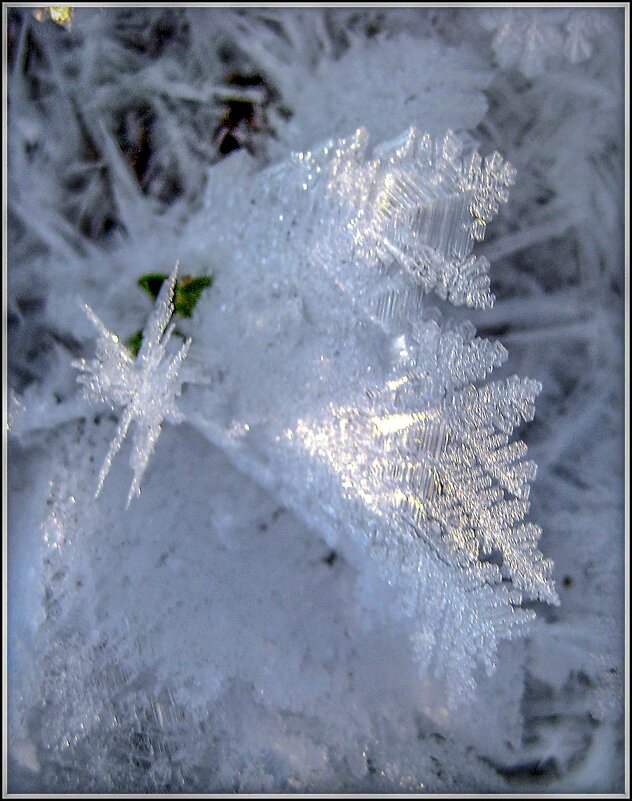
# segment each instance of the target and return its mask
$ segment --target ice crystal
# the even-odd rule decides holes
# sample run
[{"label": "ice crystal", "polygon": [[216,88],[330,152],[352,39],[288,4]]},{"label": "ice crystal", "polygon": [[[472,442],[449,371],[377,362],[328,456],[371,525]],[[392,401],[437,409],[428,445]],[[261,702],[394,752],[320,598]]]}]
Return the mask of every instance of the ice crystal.
[{"label": "ice crystal", "polygon": [[597,36],[607,30],[608,22],[604,13],[593,9],[548,9],[528,8],[487,11],[482,14],[481,21],[484,27],[495,32],[492,45],[500,66],[505,68],[516,66],[529,78],[542,74],[551,60],[564,57],[573,64],[585,61],[591,57]]},{"label": "ice crystal", "polygon": [[175,404],[175,398],[180,395],[183,383],[190,375],[179,372],[191,345],[191,338],[187,339],[177,353],[166,357],[167,346],[176,324],[170,322],[174,309],[173,300],[178,264],[164,282],[144,331],[142,344],[136,359],[121,342],[118,336],[108,330],[88,305],[83,308],[99,333],[96,356],[93,360],[80,359],[72,363],[81,373],[77,379],[83,385],[86,398],[97,403],[107,403],[114,409],[120,407],[124,410],[113,439],[100,471],[96,495],[100,494],[114,457],[120,448],[133,420],[136,424],[130,461],[134,474],[127,501],[128,507],[133,497],[140,494],[140,483],[160,433],[163,420],[177,423],[182,421],[183,416]]},{"label": "ice crystal", "polygon": [[[424,39],[423,44],[410,47],[413,20],[409,17],[399,32],[367,41],[352,36],[347,50],[336,59],[321,58],[315,70],[301,69],[297,64],[291,69],[278,69],[277,84],[293,108],[293,118],[278,129],[282,144],[275,145],[275,152],[285,157],[288,147],[296,151],[306,150],[320,142],[345,135],[361,126],[367,127],[375,141],[385,141],[399,134],[406,125],[414,125],[438,137],[449,128],[474,129],[483,114],[486,103],[482,90],[492,77],[468,46],[448,47],[436,39]],[[277,59],[282,59],[282,53],[275,57],[274,41],[270,41],[266,51],[267,62],[273,70]],[[285,9],[277,18],[282,25],[290,21],[292,12]],[[459,75],[458,81],[452,82],[444,80],[447,73]],[[271,40],[285,41],[283,37],[267,32]],[[399,90],[393,93],[394,78]]]},{"label": "ice crystal", "polygon": [[533,614],[518,609],[523,596],[556,604],[558,599],[550,576],[552,565],[537,549],[541,528],[523,520],[528,511],[529,481],[535,477],[535,463],[525,460],[526,447],[521,441],[509,442],[514,428],[533,417],[533,400],[540,388],[538,382],[514,377],[478,386],[471,382],[481,380],[507,357],[501,345],[454,332],[442,332],[434,321],[418,326],[415,339],[404,346],[408,357],[392,372],[392,379],[363,391],[351,405],[332,405],[311,419],[302,419],[284,434],[290,447],[310,456],[313,486],[319,486],[327,517],[345,521],[345,528],[371,551],[379,572],[398,593],[400,610],[413,621],[413,643],[421,669],[446,681],[449,706],[473,689],[473,675],[477,659],[491,672],[498,641],[524,629]]},{"label": "ice crystal", "polygon": [[[226,265],[217,285],[218,308],[203,316],[204,338],[222,343],[214,369],[224,377],[200,405],[202,416],[214,410],[227,422],[209,424],[213,439],[277,492],[336,548],[340,547],[361,565],[374,595],[376,584],[392,588],[389,609],[407,620],[422,673],[444,683],[449,705],[464,699],[474,685],[476,663],[492,670],[499,642],[524,630],[534,613],[519,607],[525,598],[557,603],[550,564],[537,549],[540,527],[525,521],[535,465],[526,458],[526,445],[512,438],[515,428],[532,418],[539,383],[514,377],[485,383],[492,371],[506,360],[506,351],[500,343],[474,337],[473,325],[458,324],[429,303],[429,292],[458,305],[485,307],[492,304],[486,261],[472,251],[502,203],[506,202],[515,171],[496,153],[482,159],[471,141],[450,132],[437,139],[411,129],[398,139],[369,150],[368,133],[361,128],[350,137],[331,141],[251,178],[251,186],[231,195],[231,220],[222,219],[221,253]],[[251,246],[238,220],[246,219],[262,238]],[[263,288],[255,276],[268,272],[268,259],[275,272],[272,288]],[[245,355],[243,339],[253,343]],[[244,307],[258,310],[244,317]]]},{"label": "ice crystal", "polygon": [[[520,522],[528,510],[529,480],[535,476],[535,464],[523,460],[527,449],[522,442],[507,442],[514,426],[532,417],[534,396],[540,390],[537,382],[514,378],[488,384],[481,389],[470,384],[438,404],[414,408],[413,390],[426,380],[417,373],[406,374],[372,397],[373,410],[361,418],[368,439],[373,441],[371,465],[367,465],[369,480],[381,482],[380,503],[382,510],[390,507],[394,518],[413,526],[414,532],[441,531],[437,547],[445,548],[452,562],[493,584],[501,580],[501,571],[485,559],[496,551],[502,557],[505,574],[516,588],[542,600],[556,603],[557,597],[549,577],[551,564],[535,548],[541,532],[537,526]],[[455,372],[448,367],[447,376],[455,377]]]},{"label": "ice crystal", "polygon": [[[487,272],[488,260],[471,255],[474,243],[483,239],[487,225],[508,197],[508,187],[515,181],[515,170],[496,152],[484,160],[471,145],[451,132],[436,140],[411,128],[404,137],[377,148],[371,159],[367,159],[368,132],[359,128],[351,138],[332,141],[315,153],[297,154],[294,159],[304,176],[304,188],[314,185],[322,187],[320,212],[329,225],[326,239],[319,228],[315,251],[324,270],[339,262],[334,251],[351,248],[355,261],[362,263],[357,276],[344,267],[338,277],[342,283],[353,282],[353,291],[369,297],[379,283],[367,268],[395,262],[426,292],[433,290],[441,297],[456,303],[485,308],[493,302]],[[360,288],[358,282],[364,280],[367,286]]]}]

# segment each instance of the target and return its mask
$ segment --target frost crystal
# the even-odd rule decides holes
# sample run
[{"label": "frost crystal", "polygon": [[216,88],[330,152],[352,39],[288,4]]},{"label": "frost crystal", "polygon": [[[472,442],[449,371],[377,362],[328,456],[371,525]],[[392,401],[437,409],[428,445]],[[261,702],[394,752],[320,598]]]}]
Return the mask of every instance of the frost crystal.
[{"label": "frost crystal", "polygon": [[132,421],[136,422],[130,463],[134,473],[127,501],[128,506],[134,496],[140,494],[140,483],[160,433],[163,419],[177,423],[184,418],[175,405],[175,398],[180,395],[183,382],[192,378],[188,373],[180,374],[180,369],[191,345],[191,338],[187,339],[178,352],[166,358],[166,350],[175,325],[169,322],[173,313],[173,297],[178,264],[163,284],[144,332],[142,344],[136,360],[120,341],[118,336],[109,331],[87,305],[83,308],[99,333],[95,360],[80,359],[72,363],[81,373],[76,380],[83,385],[86,398],[93,402],[109,404],[112,408],[123,407],[124,411],[100,472],[96,496],[100,493],[114,457],[122,445]]},{"label": "frost crystal", "polygon": [[420,663],[447,680],[450,705],[471,682],[476,656],[491,670],[497,639],[526,624],[530,614],[516,611],[524,593],[536,600],[559,603],[550,576],[552,565],[537,549],[540,527],[522,522],[528,510],[529,481],[535,477],[535,463],[525,460],[526,445],[509,441],[515,426],[532,419],[539,383],[514,377],[477,387],[507,356],[501,344],[473,337],[471,326],[444,326],[423,317],[423,294],[431,290],[456,304],[485,307],[492,304],[486,261],[478,262],[471,249],[507,197],[515,172],[496,152],[485,160],[451,132],[436,141],[411,129],[403,140],[380,147],[366,161],[367,135],[360,129],[351,140],[334,142],[318,153],[295,156],[315,197],[313,207],[321,222],[314,243],[314,264],[331,275],[352,299],[356,309],[391,335],[391,371],[379,385],[363,382],[347,404],[334,403],[311,419],[301,419],[284,433],[289,444],[311,456],[317,485],[325,486],[328,512],[367,542],[389,584],[398,587],[402,612],[414,621],[413,639]]},{"label": "frost crystal", "polygon": [[[621,792],[623,777],[624,584],[622,305],[625,260],[623,127],[626,14],[616,9],[352,8],[202,8],[76,9],[71,32],[50,20],[50,9],[10,8],[8,25],[8,305],[9,539],[8,790],[71,793],[315,792],[505,793],[509,790]],[[77,293],[136,356],[155,298],[179,255],[173,317],[177,322],[159,365],[194,337],[177,379],[199,358],[213,383],[167,398],[187,423],[163,428],[142,480],[142,497],[121,515],[135,470],[127,467],[133,436],[151,429],[138,415],[95,500],[102,462],[134,399],[143,366],[119,351],[72,303]],[[184,266],[217,279],[188,320],[180,322]],[[93,419],[71,361],[95,359],[80,380],[94,383],[116,411]],[[529,430],[538,383],[546,387],[536,430]],[[542,608],[556,600],[550,561],[553,556],[561,608]],[[515,191],[512,172],[494,148],[521,168]],[[510,642],[538,613],[528,639]],[[479,156],[466,131],[488,143]]]},{"label": "frost crystal", "polygon": [[516,65],[528,78],[543,74],[550,59],[565,57],[573,64],[585,61],[591,57],[597,36],[608,29],[608,21],[604,13],[593,9],[549,9],[528,8],[487,11],[481,15],[482,26],[495,32],[492,46],[501,67],[508,68]]},{"label": "frost crystal", "polygon": [[522,521],[528,510],[529,481],[535,477],[535,463],[525,460],[526,445],[508,440],[515,427],[533,416],[533,400],[540,388],[538,382],[513,377],[478,387],[470,382],[482,379],[507,356],[501,345],[454,332],[442,332],[435,322],[418,325],[415,338],[401,344],[408,356],[396,366],[389,381],[368,389],[349,406],[330,405],[320,416],[302,420],[284,434],[291,449],[301,451],[312,459],[312,485],[318,487],[327,516],[343,521],[360,543],[369,548],[380,574],[397,590],[401,612],[412,620],[414,649],[422,669],[447,682],[449,707],[471,688],[477,658],[491,672],[498,641],[524,628],[533,615],[517,609],[524,595],[557,605],[558,599],[550,576],[552,565],[537,549],[541,528]]},{"label": "frost crystal", "polygon": [[[345,284],[353,280],[354,292],[369,295],[379,283],[368,268],[395,262],[426,292],[433,290],[441,297],[456,303],[485,308],[493,302],[487,275],[489,263],[472,255],[474,242],[483,239],[486,227],[508,196],[508,188],[515,180],[515,170],[496,153],[485,159],[451,131],[437,141],[411,128],[402,139],[383,145],[367,161],[368,132],[359,128],[352,138],[336,140],[315,153],[299,154],[294,158],[304,177],[303,187],[322,188],[323,207],[316,209],[328,223],[327,238],[320,229],[314,246],[322,268],[328,270],[339,262],[336,251],[351,249],[357,262],[362,262],[359,276],[355,276],[345,267],[339,270],[338,280]],[[358,283],[363,277],[367,285],[361,289]]]},{"label": "frost crystal", "polygon": [[[206,341],[223,341],[211,369],[223,376],[199,405],[199,420],[216,441],[318,530],[360,566],[372,605],[382,586],[393,614],[406,620],[422,673],[445,685],[447,704],[455,704],[473,688],[477,662],[491,671],[499,642],[524,630],[534,612],[519,608],[524,598],[557,603],[550,565],[537,548],[540,528],[524,521],[535,465],[526,458],[526,445],[511,438],[517,426],[532,418],[539,383],[515,377],[486,383],[493,370],[505,361],[506,351],[499,343],[475,337],[473,326],[456,322],[429,303],[430,291],[456,305],[484,307],[492,304],[486,261],[472,252],[514,182],[514,170],[496,153],[482,159],[471,141],[450,132],[436,139],[411,129],[398,139],[369,150],[368,133],[360,128],[350,138],[336,139],[250,178],[251,185],[231,195],[230,219],[216,217],[225,269],[217,284],[218,306],[202,317]],[[263,273],[275,276],[269,288],[260,286]],[[257,236],[244,236],[242,219]],[[207,422],[210,411],[220,421]]]}]

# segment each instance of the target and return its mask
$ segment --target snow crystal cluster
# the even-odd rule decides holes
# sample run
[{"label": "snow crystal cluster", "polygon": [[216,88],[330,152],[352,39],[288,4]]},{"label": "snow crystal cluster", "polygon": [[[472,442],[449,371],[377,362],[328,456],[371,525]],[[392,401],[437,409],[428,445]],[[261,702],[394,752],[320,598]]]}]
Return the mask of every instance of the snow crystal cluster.
[{"label": "snow crystal cluster", "polygon": [[[25,8],[8,13],[9,107],[9,790],[20,792],[615,792],[624,787],[622,747],[623,687],[622,325],[623,268],[622,15],[617,10],[525,9],[75,9],[71,24]],[[177,291],[193,275],[205,278],[191,314],[178,316]],[[152,307],[140,287],[150,275],[163,280]],[[143,330],[137,355],[129,344]]]}]

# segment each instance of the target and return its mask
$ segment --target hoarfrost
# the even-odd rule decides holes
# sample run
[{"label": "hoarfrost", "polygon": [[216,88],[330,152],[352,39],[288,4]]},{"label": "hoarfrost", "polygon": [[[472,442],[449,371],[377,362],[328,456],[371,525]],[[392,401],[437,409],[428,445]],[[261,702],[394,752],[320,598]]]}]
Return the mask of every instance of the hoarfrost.
[{"label": "hoarfrost", "polygon": [[[623,411],[624,10],[544,9],[514,10],[506,38],[507,10],[403,9],[75,9],[71,31],[16,7],[7,12],[8,155],[9,585],[9,787],[10,791],[270,792],[620,792],[623,787],[624,614]],[[99,466],[117,431],[111,416],[88,414],[70,364],[94,344],[74,299],[80,295],[123,338],[139,328],[149,301],[136,287],[141,273],[170,271],[177,257],[193,274],[212,270],[217,282],[179,329],[194,341],[176,381],[196,358],[214,383],[184,391],[176,409],[191,423],[164,429],[138,499],[122,514],[129,483],[126,467],[115,459],[96,502]],[[478,152],[500,151],[519,171],[510,198],[481,246],[475,241],[500,195],[476,210],[476,176],[497,175],[505,163],[471,159]],[[412,126],[432,134],[425,166],[414,161],[424,137],[393,137]],[[440,166],[446,129],[455,130],[460,155]],[[341,170],[317,143],[342,150]],[[224,143],[241,150],[220,159]]]}]

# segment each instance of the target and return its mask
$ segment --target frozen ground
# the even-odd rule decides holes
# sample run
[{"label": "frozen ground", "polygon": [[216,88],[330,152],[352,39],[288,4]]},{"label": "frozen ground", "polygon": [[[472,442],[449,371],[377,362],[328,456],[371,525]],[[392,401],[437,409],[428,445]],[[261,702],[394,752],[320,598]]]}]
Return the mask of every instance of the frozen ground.
[{"label": "frozen ground", "polygon": [[[70,30],[21,8],[8,10],[9,78],[8,370],[10,399],[8,502],[9,791],[108,791],[621,792],[624,760],[623,247],[623,10],[528,10],[528,18],[474,9],[274,9],[76,9]],[[274,437],[328,400],[344,406],[352,375],[383,370],[384,339],[346,307],[336,285],[312,274],[315,222],[278,189],[288,179],[261,171],[332,136],[348,136],[361,124],[377,144],[413,126],[439,137],[450,127],[477,140],[484,155],[496,149],[519,170],[510,198],[475,251],[490,258],[494,308],[442,310],[446,321],[471,319],[479,335],[501,340],[510,355],[494,378],[516,373],[542,382],[534,421],[519,430],[540,470],[531,487],[529,520],[543,527],[539,549],[551,560],[560,606],[526,601],[538,616],[529,636],[501,642],[492,676],[476,670],[476,690],[449,704],[443,683],[419,670],[408,618],[390,614],[402,588],[376,581],[360,548],[326,523],[338,513],[334,497],[311,484],[309,465]],[[188,422],[165,426],[142,482],[143,494],[124,510],[130,482],[129,443],[117,455],[98,501],[92,497],[118,417],[82,401],[71,361],[94,354],[94,330],[76,302],[79,297],[122,339],[143,326],[152,304],[135,283],[143,273],[169,272],[178,258],[184,273],[215,276],[190,319],[177,324],[193,341],[189,358],[212,383],[185,387],[180,402]],[[266,217],[285,201],[285,223],[275,228]]]}]

